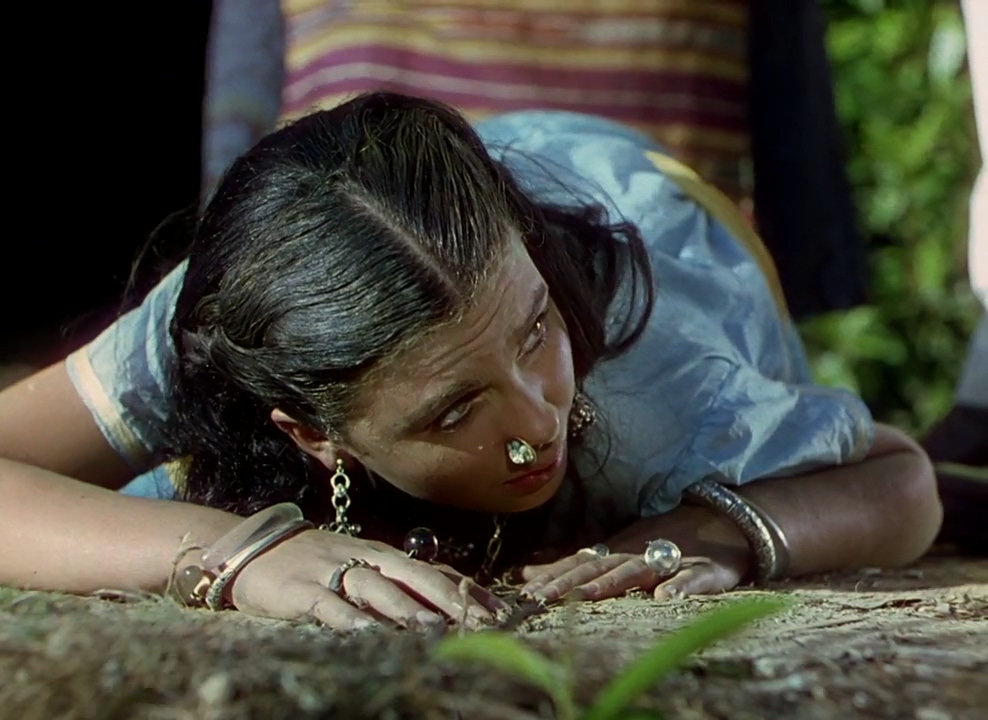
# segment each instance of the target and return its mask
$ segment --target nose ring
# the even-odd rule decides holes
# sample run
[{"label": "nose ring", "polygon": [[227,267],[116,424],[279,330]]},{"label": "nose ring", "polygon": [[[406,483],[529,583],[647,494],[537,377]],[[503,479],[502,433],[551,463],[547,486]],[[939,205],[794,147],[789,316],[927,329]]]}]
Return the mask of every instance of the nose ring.
[{"label": "nose ring", "polygon": [[522,467],[533,464],[537,458],[537,454],[534,448],[527,442],[520,438],[513,438],[506,443],[506,449],[509,461],[515,466]]}]

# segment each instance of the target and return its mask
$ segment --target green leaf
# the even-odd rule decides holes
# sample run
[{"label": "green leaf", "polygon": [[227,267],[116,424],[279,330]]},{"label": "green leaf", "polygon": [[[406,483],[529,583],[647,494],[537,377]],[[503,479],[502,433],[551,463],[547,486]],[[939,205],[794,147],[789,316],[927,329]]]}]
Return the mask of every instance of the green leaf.
[{"label": "green leaf", "polygon": [[689,625],[672,633],[631,665],[602,691],[592,708],[583,716],[583,720],[618,720],[629,705],[671,671],[680,665],[694,653],[742,629],[756,620],[778,612],[789,604],[780,600],[759,599],[733,603],[705,614]]},{"label": "green leaf", "polygon": [[443,660],[479,662],[513,675],[544,690],[554,700],[559,720],[572,720],[577,715],[565,674],[557,664],[527,647],[523,642],[508,634],[500,632],[488,631],[448,637],[439,642],[433,650],[433,656]]}]

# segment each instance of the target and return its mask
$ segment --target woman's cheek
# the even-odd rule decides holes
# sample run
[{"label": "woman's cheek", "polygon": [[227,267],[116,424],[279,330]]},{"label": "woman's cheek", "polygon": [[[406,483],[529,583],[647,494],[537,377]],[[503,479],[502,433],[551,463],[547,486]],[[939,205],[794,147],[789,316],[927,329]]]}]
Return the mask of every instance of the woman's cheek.
[{"label": "woman's cheek", "polygon": [[460,447],[435,449],[412,448],[393,454],[376,472],[403,492],[420,499],[445,504],[461,505],[483,493],[483,489],[497,480],[493,476],[498,465],[490,442],[467,441],[465,437]]}]

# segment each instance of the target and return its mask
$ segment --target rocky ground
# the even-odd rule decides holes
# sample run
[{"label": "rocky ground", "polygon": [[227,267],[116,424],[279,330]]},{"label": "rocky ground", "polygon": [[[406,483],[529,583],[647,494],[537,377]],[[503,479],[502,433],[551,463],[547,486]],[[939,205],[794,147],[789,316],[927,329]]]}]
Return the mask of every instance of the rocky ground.
[{"label": "rocky ground", "polygon": [[[440,664],[428,654],[435,638],[386,630],[342,638],[318,627],[182,609],[164,600],[118,602],[0,590],[0,717],[21,720],[141,718],[157,719],[442,718],[522,720],[553,717],[552,706],[537,691],[489,668]],[[687,667],[655,688],[643,703],[668,718],[793,719],[913,718],[920,720],[988,718],[988,562],[935,556],[907,570],[863,572],[780,585],[776,590],[792,596],[792,608],[697,656]],[[544,652],[573,657],[580,701],[585,702],[610,678],[666,632],[739,591],[715,598],[690,598],[664,603],[630,598],[577,606],[569,617],[562,608],[529,619],[518,631]]]}]

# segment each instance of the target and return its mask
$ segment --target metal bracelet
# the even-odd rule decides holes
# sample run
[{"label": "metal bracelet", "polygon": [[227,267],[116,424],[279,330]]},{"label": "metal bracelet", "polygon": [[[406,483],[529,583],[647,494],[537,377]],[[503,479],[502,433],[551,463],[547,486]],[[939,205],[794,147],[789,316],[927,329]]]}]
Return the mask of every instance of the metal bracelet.
[{"label": "metal bracelet", "polygon": [[755,504],[714,480],[704,479],[688,487],[684,492],[684,498],[722,513],[734,523],[745,537],[755,557],[756,564],[755,579],[760,583],[779,579],[785,576],[789,566],[790,556],[788,542],[780,526]]},{"label": "metal bracelet", "polygon": [[249,562],[276,544],[303,530],[311,528],[312,524],[303,519],[301,511],[294,504],[284,503],[268,508],[246,519],[212,545],[202,554],[199,562],[183,567],[176,577],[174,589],[180,600],[189,605],[207,607],[212,610],[220,610],[224,606],[223,593],[226,587]]},{"label": "metal bracelet", "polygon": [[776,570],[768,580],[777,580],[785,577],[789,569],[791,561],[791,553],[788,539],[781,527],[761,506],[749,498],[743,497],[742,501],[756,514],[768,530],[774,544],[777,559]]},{"label": "metal bracelet", "polygon": [[296,520],[275,529],[268,535],[256,541],[228,560],[220,569],[205,595],[205,605],[211,610],[215,611],[223,608],[224,604],[223,594],[226,588],[236,577],[244,567],[258,556],[276,544],[302,531],[313,527],[312,523],[305,520]]}]

